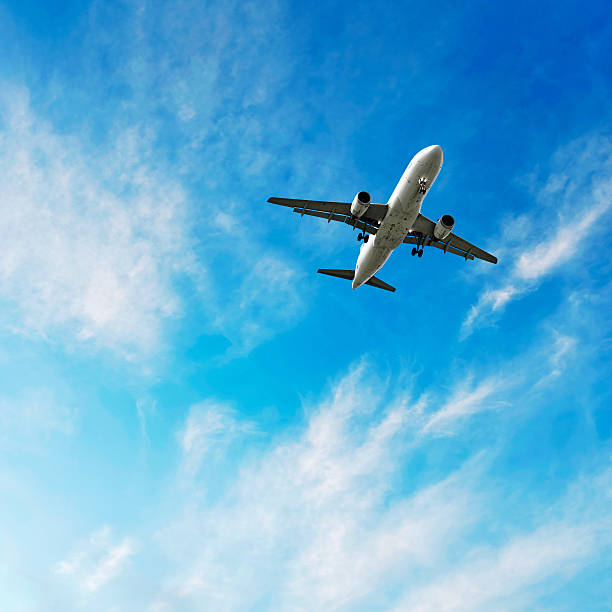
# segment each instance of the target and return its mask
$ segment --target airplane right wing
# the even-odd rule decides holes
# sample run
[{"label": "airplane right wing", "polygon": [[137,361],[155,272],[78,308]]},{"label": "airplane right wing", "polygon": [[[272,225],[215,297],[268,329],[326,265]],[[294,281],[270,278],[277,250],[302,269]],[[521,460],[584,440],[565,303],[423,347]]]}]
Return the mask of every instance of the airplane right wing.
[{"label": "airplane right wing", "polygon": [[495,256],[485,251],[453,233],[443,240],[439,240],[435,238],[434,233],[435,222],[429,219],[420,213],[415,222],[412,232],[404,239],[404,243],[426,246],[431,246],[462,256],[467,260],[476,258],[496,264],[498,260]]}]

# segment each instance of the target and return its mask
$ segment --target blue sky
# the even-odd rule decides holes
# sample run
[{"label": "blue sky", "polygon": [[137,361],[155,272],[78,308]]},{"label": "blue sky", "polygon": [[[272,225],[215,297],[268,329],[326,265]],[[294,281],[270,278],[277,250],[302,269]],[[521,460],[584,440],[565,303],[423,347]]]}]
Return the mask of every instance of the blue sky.
[{"label": "blue sky", "polygon": [[[0,608],[4,610],[604,610],[612,608],[612,415],[611,411],[612,281],[610,227],[612,223],[612,11],[608,3],[489,3],[374,3],[200,2],[143,2],[4,2],[0,7],[0,245]],[[499,256],[498,266],[427,252],[420,260],[395,252],[379,276],[399,289],[393,295],[315,274],[317,267],[351,267],[359,245],[347,228],[300,217],[264,203],[272,195],[349,201],[362,188],[384,203],[414,153],[435,142],[444,148],[444,167],[423,208],[429,217],[453,214],[457,232]]]}]

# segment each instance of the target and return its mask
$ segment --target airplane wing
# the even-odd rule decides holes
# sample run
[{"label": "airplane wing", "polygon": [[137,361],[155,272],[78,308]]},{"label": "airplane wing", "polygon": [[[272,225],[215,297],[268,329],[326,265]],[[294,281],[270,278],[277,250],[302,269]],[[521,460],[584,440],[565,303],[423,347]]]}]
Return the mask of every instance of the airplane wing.
[{"label": "airplane wing", "polygon": [[[434,231],[435,223],[420,213],[414,225],[413,230],[404,240],[404,243],[412,244],[423,244],[423,246],[431,246],[462,256],[467,260],[476,258],[493,263],[497,263],[497,258],[453,233],[450,234],[444,241],[438,240],[434,237]],[[411,234],[419,234],[423,237],[421,238]],[[422,238],[426,240],[422,243]]]},{"label": "airplane wing", "polygon": [[361,218],[357,219],[350,214],[351,203],[296,199],[271,197],[268,202],[293,208],[293,212],[303,215],[315,216],[329,221],[340,221],[348,224],[363,231],[364,230],[372,234],[376,233],[379,223],[384,217],[387,211],[387,205],[383,204],[370,204],[365,214]]}]

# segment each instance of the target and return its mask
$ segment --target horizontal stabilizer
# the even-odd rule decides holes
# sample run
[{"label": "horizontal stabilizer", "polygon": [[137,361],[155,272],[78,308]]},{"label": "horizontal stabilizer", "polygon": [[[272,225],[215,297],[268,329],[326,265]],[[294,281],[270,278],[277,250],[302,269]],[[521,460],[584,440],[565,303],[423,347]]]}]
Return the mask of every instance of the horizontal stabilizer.
[{"label": "horizontal stabilizer", "polygon": [[[349,280],[353,280],[355,275],[355,270],[327,269],[320,269],[316,272],[323,274]],[[395,288],[374,276],[364,283],[388,291],[395,292]]]},{"label": "horizontal stabilizer", "polygon": [[395,287],[388,284],[375,276],[373,276],[364,284],[366,284],[382,289],[392,292],[396,291]]},{"label": "horizontal stabilizer", "polygon": [[354,280],[355,270],[327,269],[318,269],[317,272],[323,274],[340,278],[343,278],[349,280]]}]

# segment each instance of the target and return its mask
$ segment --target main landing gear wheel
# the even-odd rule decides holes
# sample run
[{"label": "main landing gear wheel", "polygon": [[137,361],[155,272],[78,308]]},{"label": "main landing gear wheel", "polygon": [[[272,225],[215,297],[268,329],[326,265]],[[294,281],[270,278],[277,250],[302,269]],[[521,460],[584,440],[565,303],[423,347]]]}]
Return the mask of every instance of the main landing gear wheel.
[{"label": "main landing gear wheel", "polygon": [[422,249],[418,251],[418,256],[419,258],[423,256],[423,249]]},{"label": "main landing gear wheel", "polygon": [[417,251],[416,247],[414,247],[411,252],[412,256],[415,256],[417,252]]},{"label": "main landing gear wheel", "polygon": [[359,233],[357,239],[359,241],[363,240],[365,242],[363,243],[367,243],[369,239],[369,234]]}]

